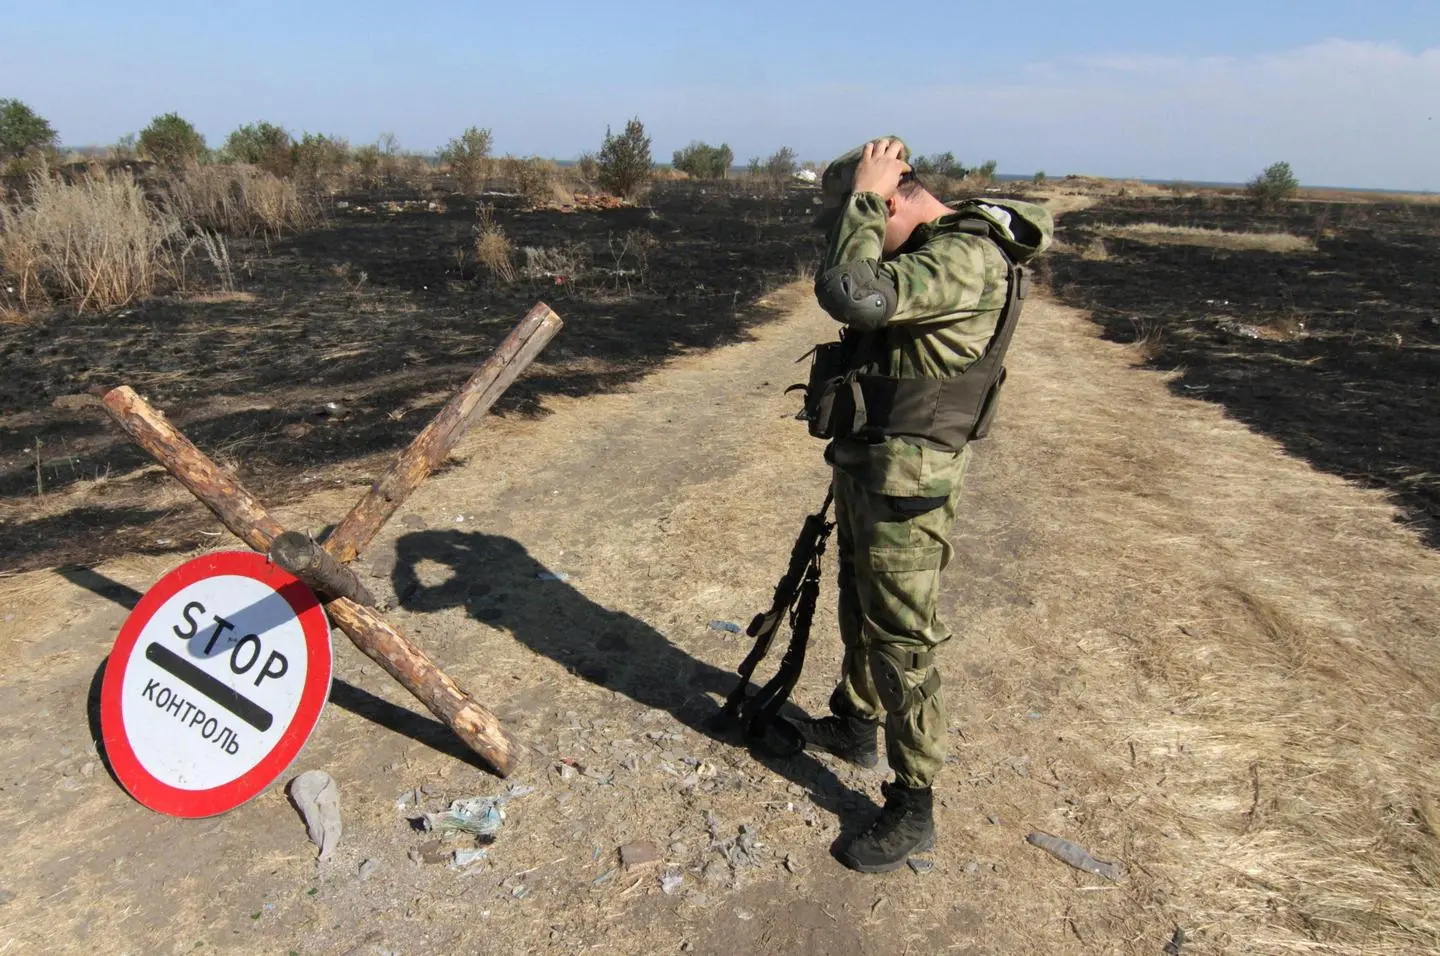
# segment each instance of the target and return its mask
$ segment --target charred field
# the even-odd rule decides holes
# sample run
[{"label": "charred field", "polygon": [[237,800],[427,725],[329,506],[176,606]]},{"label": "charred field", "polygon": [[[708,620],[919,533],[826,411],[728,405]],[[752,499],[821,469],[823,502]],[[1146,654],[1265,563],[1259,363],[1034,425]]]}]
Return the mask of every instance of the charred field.
[{"label": "charred field", "polygon": [[1063,302],[1088,310],[1106,338],[1141,348],[1150,367],[1171,373],[1169,387],[1179,395],[1219,404],[1232,416],[1317,468],[1392,494],[1406,518],[1432,547],[1440,547],[1440,320],[1436,307],[1440,257],[1440,205],[1415,202],[1292,201],[1261,211],[1245,199],[1202,195],[1190,197],[1110,198],[1064,217],[1045,267],[1050,288]]},{"label": "charred field", "polygon": [[[276,506],[330,482],[366,484],[425,424],[534,304],[543,300],[561,315],[566,327],[492,409],[499,416],[539,416],[547,396],[580,397],[625,386],[673,356],[735,342],[773,313],[764,296],[818,261],[822,238],[808,226],[814,193],[801,187],[779,191],[737,183],[656,183],[644,202],[617,208],[532,209],[514,194],[459,197],[442,186],[333,197],[322,226],[280,238],[231,240],[237,291],[221,295],[155,298],[100,315],[56,313],[0,329],[0,569],[15,571],[102,560],[120,554],[183,551],[206,542],[202,532],[220,525],[196,503],[157,508],[155,490],[172,480],[108,420],[94,394],[122,384],[131,386],[266,502]],[[476,257],[477,206],[510,240],[512,277],[497,275]]]}]

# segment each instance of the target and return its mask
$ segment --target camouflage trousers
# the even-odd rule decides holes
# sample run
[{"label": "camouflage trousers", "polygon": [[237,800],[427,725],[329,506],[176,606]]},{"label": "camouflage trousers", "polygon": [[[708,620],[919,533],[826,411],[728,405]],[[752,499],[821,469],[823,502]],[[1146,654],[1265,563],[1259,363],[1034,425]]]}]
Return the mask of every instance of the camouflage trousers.
[{"label": "camouflage trousers", "polygon": [[[884,716],[887,759],[899,785],[914,788],[930,787],[948,752],[946,712],[933,652],[952,635],[937,612],[940,573],[954,557],[949,535],[956,520],[970,449],[951,454],[894,442],[869,447],[838,442],[826,453],[833,466],[838,574],[839,629],[844,647],[842,675],[829,703],[833,712],[869,718]],[[898,675],[909,692],[900,706],[887,710],[876,672],[877,662],[892,683]],[[889,652],[878,659],[872,651]]]}]

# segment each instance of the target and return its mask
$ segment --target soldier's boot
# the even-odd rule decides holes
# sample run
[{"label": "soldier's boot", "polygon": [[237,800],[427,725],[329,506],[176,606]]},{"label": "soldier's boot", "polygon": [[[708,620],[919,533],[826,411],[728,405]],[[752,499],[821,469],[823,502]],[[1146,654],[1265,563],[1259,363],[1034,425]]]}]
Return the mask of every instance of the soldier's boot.
[{"label": "soldier's boot", "polygon": [[866,719],[849,712],[832,698],[832,715],[823,718],[799,720],[793,724],[804,742],[804,749],[827,752],[866,769],[878,767],[879,759],[878,740],[881,721],[877,718]]},{"label": "soldier's boot", "polygon": [[933,792],[930,788],[920,789],[907,788],[887,781],[882,786],[885,803],[879,815],[865,831],[851,841],[839,854],[841,862],[851,869],[866,873],[888,872],[904,866],[911,854],[933,848],[935,837],[933,818]]}]

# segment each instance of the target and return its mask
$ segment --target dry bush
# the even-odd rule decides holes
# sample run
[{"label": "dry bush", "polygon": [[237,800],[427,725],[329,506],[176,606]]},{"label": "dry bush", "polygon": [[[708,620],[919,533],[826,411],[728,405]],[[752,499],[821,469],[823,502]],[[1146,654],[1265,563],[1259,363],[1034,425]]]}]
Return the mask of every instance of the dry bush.
[{"label": "dry bush", "polygon": [[1283,253],[1316,251],[1314,242],[1307,238],[1287,233],[1267,233],[1233,232],[1209,228],[1166,225],[1155,223],[1138,223],[1123,226],[1109,225],[1100,227],[1101,234],[1118,236],[1159,244],[1183,244],[1246,251],[1263,251]]},{"label": "dry bush", "polygon": [[279,236],[286,232],[298,232],[315,224],[322,218],[315,202],[300,191],[294,182],[278,178],[254,167],[242,165],[191,165],[168,181],[164,188],[166,206],[180,221],[227,234]]},{"label": "dry bush", "polygon": [[507,155],[501,162],[503,176],[531,207],[542,206],[553,202],[566,203],[573,201],[573,194],[562,185],[557,164],[538,158],[523,159]]},{"label": "dry bush", "polygon": [[1094,238],[1081,253],[1082,259],[1093,261],[1106,261],[1111,257],[1103,239],[1098,238]]},{"label": "dry bush", "polygon": [[179,218],[152,205],[130,175],[83,177],[69,184],[42,172],[32,176],[30,197],[13,204],[0,205],[0,267],[15,277],[17,301],[23,310],[57,301],[73,302],[78,312],[112,309],[151,293],[162,280],[176,277],[183,268],[184,233]]},{"label": "dry bush", "polygon": [[512,244],[501,226],[494,220],[493,213],[489,207],[483,205],[477,209],[477,223],[475,227],[475,254],[477,261],[493,275],[506,283],[515,281],[515,272],[512,260]]}]

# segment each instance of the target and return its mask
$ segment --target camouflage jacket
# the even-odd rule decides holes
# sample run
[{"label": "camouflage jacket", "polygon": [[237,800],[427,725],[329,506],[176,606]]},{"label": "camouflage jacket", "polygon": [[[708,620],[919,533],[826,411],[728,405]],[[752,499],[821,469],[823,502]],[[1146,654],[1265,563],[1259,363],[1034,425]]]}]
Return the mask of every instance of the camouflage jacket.
[{"label": "camouflage jacket", "polygon": [[[907,245],[887,260],[883,251],[887,207],[876,193],[858,193],[850,195],[831,234],[821,272],[846,262],[872,258],[895,282],[898,304],[886,327],[884,349],[876,373],[897,377],[943,378],[955,375],[977,360],[990,342],[1006,299],[1008,266],[1005,256],[989,238],[957,230],[960,206],[973,211],[976,202],[948,204],[958,212],[918,226]],[[826,457],[877,494],[934,498],[952,494],[961,479],[969,448],[955,455],[896,439],[874,444],[850,441],[833,442]],[[1054,223],[1046,208],[1010,199],[978,204],[987,216],[1005,225],[1012,255],[1023,263],[1051,245]]]},{"label": "camouflage jacket", "polygon": [[[868,259],[879,261],[883,272],[894,279],[898,295],[897,307],[887,326],[888,367],[877,369],[880,374],[902,377],[943,378],[958,373],[981,356],[994,333],[1007,294],[1007,262],[994,241],[955,229],[959,216],[945,216],[918,226],[906,247],[887,261],[882,254],[887,212],[883,200],[875,193],[861,193],[850,196],[831,237],[821,272],[846,262]],[[1016,253],[1023,262],[1048,246],[1053,232],[1051,216],[1043,207],[1006,199],[1003,206],[1023,217],[1041,237],[1038,241],[1017,241]]]}]

